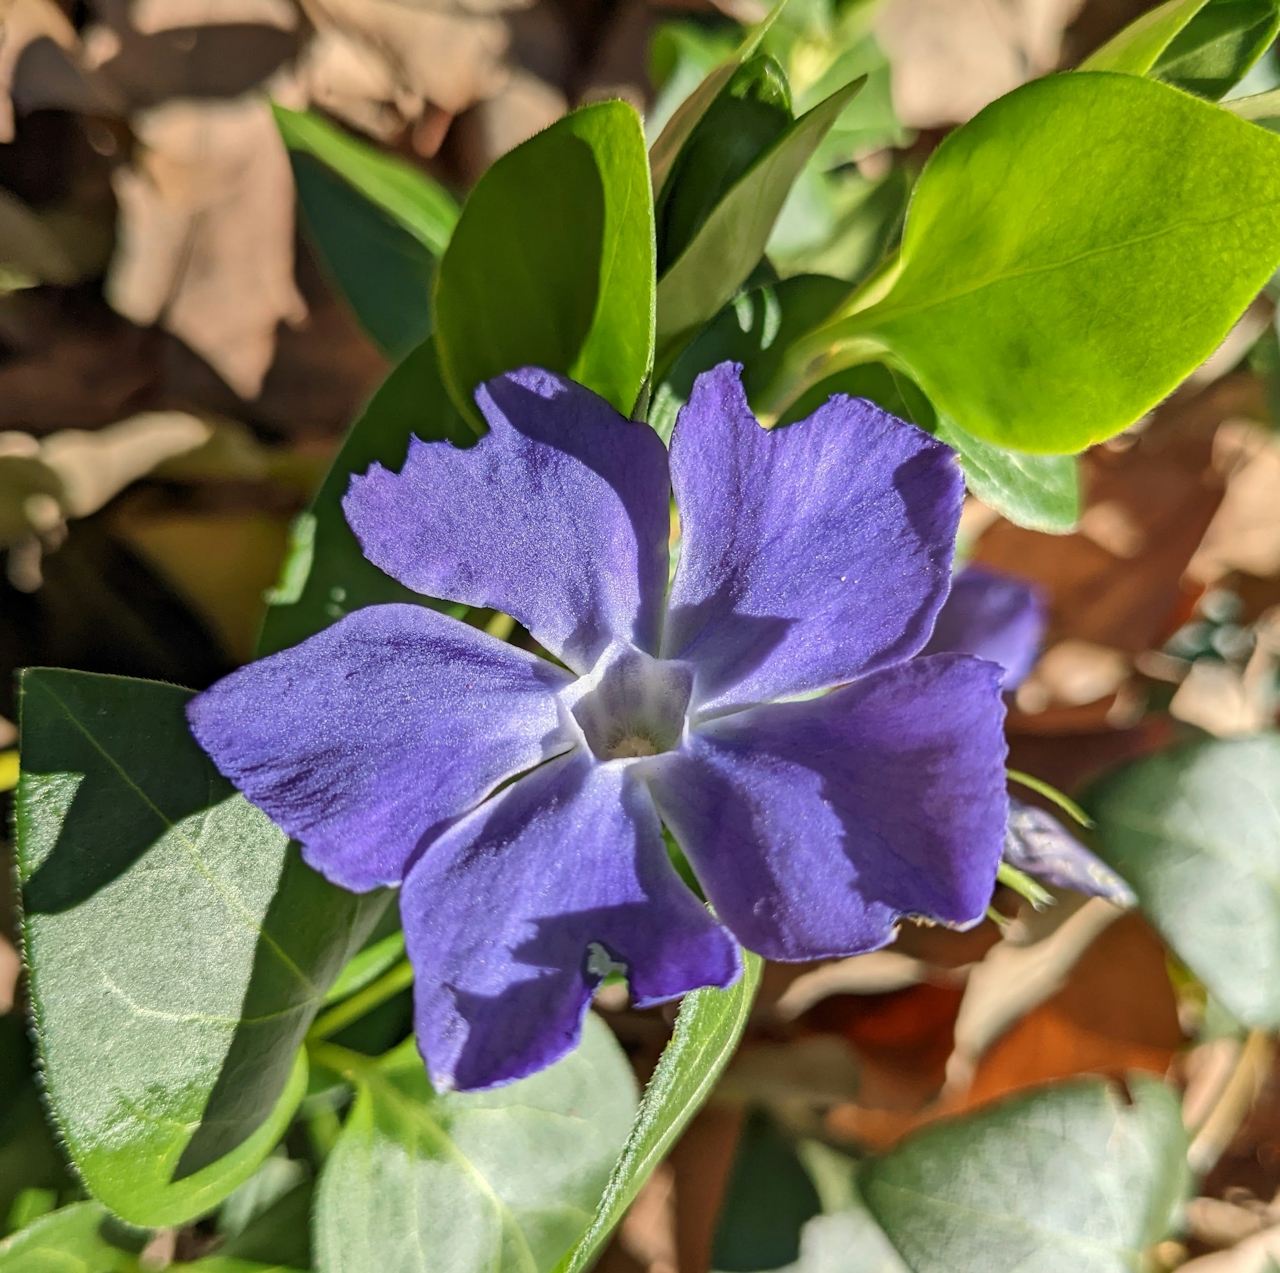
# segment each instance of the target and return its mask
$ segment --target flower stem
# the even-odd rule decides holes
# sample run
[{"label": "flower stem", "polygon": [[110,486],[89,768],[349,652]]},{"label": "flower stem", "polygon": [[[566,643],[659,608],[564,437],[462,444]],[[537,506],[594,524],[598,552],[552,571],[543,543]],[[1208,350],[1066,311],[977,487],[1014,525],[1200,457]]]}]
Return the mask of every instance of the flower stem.
[{"label": "flower stem", "polygon": [[408,960],[403,960],[357,993],[319,1016],[306,1035],[308,1043],[326,1039],[362,1017],[411,985],[413,980],[413,970]]}]

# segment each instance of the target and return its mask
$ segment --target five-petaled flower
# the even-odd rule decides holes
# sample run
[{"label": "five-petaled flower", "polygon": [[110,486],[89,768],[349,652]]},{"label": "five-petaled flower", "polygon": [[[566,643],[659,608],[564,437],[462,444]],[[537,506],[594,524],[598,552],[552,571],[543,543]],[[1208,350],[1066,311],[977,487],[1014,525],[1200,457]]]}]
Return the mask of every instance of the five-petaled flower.
[{"label": "five-petaled flower", "polygon": [[[243,668],[191,701],[192,730],[223,773],[302,845],[307,860],[331,880],[356,891],[396,883],[415,987],[415,1031],[436,1087],[480,1088],[528,1075],[574,1047],[594,988],[609,969],[624,966],[634,1001],[645,1006],[739,977],[741,944],[774,960],[811,960],[881,947],[905,914],[966,926],[982,917],[992,890],[1007,819],[1000,667],[960,653],[920,654],[947,595],[963,482],[951,450],[865,401],[835,396],[806,420],[768,432],[752,416],[732,363],[700,376],[667,448],[646,424],[628,421],[583,386],[534,368],[499,376],[476,392],[490,431],[471,449],[414,441],[399,475],[376,466],[353,480],[343,507],[368,559],[414,591],[514,616],[558,662],[524,651],[423,605],[379,605],[357,611],[300,645]],[[664,823],[695,873],[711,908],[682,882],[662,837]],[[678,565],[668,589],[671,493],[682,527]]]}]

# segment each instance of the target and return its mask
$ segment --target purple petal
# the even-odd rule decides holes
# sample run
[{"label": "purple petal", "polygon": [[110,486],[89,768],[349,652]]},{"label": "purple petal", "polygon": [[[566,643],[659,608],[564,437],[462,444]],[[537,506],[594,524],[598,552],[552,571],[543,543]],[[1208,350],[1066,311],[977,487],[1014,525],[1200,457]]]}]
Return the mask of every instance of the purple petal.
[{"label": "purple petal", "polygon": [[921,649],[947,592],[964,483],[952,451],[917,428],[898,420],[866,401],[836,395],[807,419],[777,430],[762,430],[748,408],[736,364],[724,363],[699,377],[674,429],[671,454],[672,478],[682,526],[682,545],[663,645],[665,657],[687,659],[699,668],[695,697],[704,713],[828,687],[900,661]]},{"label": "purple petal", "polygon": [[522,779],[451,829],[412,867],[402,891],[401,910],[415,982],[417,1036],[436,1088],[478,1089],[521,1078],[555,1061],[576,1046],[592,992],[612,962],[626,965],[633,998],[642,1006],[668,1000],[701,985],[728,986],[741,973],[737,946],[679,879],[669,861],[652,801],[625,764],[598,765],[581,752],[555,761]]},{"label": "purple petal", "polygon": [[1005,668],[1004,689],[1013,690],[1027,677],[1036,661],[1047,622],[1045,601],[1040,590],[1016,578],[973,565],[966,567],[953,581],[950,595],[939,613],[932,635],[922,653],[965,653],[994,662]]},{"label": "purple petal", "polygon": [[1051,885],[1072,889],[1083,894],[1102,897],[1123,908],[1136,905],[1136,895],[1126,882],[1075,838],[1057,819],[1038,807],[1012,797],[1003,857],[1009,864]]},{"label": "purple petal", "polygon": [[535,368],[500,375],[478,389],[475,398],[489,425],[489,433],[470,449],[413,440],[403,468],[398,476],[375,464],[364,477],[353,477],[343,508],[367,558],[410,589],[435,597],[499,610],[517,618],[544,646],[577,671],[586,671],[614,635],[655,653],[667,580],[669,481],[665,447],[651,427],[624,419],[603,399],[569,380]]},{"label": "purple petal", "polygon": [[446,820],[470,809],[500,782],[572,746],[561,726],[555,692],[572,678],[551,664],[424,606],[392,603],[358,610],[300,645],[243,667],[190,701],[187,714],[194,734],[221,772],[302,845],[307,861],[334,882],[357,891],[399,882],[418,843]]},{"label": "purple petal", "polygon": [[662,815],[686,854],[719,917],[746,947],[775,960],[804,960],[854,954],[885,945],[899,916],[913,913],[961,926],[981,919],[992,894],[1006,823],[1004,713],[997,666],[962,656],[943,655],[915,660],[875,674],[815,700],[766,706],[716,719],[691,732],[683,749],[656,762],[650,786]]}]

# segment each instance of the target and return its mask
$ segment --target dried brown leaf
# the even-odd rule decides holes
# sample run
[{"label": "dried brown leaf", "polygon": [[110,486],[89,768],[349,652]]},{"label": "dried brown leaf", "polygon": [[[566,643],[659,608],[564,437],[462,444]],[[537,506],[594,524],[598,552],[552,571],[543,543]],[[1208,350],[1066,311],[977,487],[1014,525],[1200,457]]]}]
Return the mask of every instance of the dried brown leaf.
[{"label": "dried brown leaf", "polygon": [[245,399],[257,396],[274,353],[276,325],[282,320],[297,324],[307,311],[294,282],[294,186],[288,158],[265,99],[250,96],[227,102],[174,101],[135,118],[139,144],[133,164],[116,171],[114,182],[121,213],[119,239],[107,280],[107,295],[115,309],[138,324],[159,321],[198,353]]},{"label": "dried brown leaf", "polygon": [[11,142],[14,137],[13,107],[10,95],[19,58],[28,45],[43,37],[65,50],[72,50],[78,45],[75,30],[61,9],[51,0],[0,0],[0,142]]}]

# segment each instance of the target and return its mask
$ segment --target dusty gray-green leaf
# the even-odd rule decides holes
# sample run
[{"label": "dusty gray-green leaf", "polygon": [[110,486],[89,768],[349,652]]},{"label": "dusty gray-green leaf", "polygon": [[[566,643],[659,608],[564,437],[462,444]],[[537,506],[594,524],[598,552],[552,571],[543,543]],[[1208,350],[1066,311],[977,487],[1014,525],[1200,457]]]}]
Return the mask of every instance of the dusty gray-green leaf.
[{"label": "dusty gray-green leaf", "polygon": [[743,951],[744,972],[740,980],[726,990],[702,989],[687,995],[682,1002],[675,1029],[644,1094],[638,1113],[589,1226],[556,1267],[555,1273],[580,1273],[591,1266],[641,1187],[710,1094],[738,1045],[759,986],[764,961],[750,952]]},{"label": "dusty gray-green leaf", "polygon": [[879,272],[839,317],[796,348],[793,386],[780,390],[779,409],[806,384],[885,350],[912,375],[941,414],[978,440],[1032,453],[1072,453],[1121,431],[1154,405],[1215,349],[1280,261],[1280,138],[1164,84],[1131,75],[1075,72],[1034,81],[997,100],[938,146],[915,187],[897,267]]},{"label": "dusty gray-green leaf", "polygon": [[556,1065],[527,1079],[483,1093],[433,1093],[412,1038],[377,1063],[328,1047],[319,1058],[356,1082],[357,1099],[321,1177],[316,1204],[315,1236],[318,1273],[413,1273],[424,1268],[450,1269],[452,1273],[538,1273],[551,1268],[587,1225],[631,1122],[637,1096],[631,1070],[610,1030],[597,1018],[589,1015],[580,1047]]},{"label": "dusty gray-green leaf", "polygon": [[913,1273],[1130,1273],[1143,1266],[1145,1250],[1167,1235],[1187,1186],[1186,1137],[1175,1092],[1150,1076],[1129,1076],[1129,1101],[1116,1086],[1094,1079],[1073,1080],[925,1128],[861,1167],[858,1184],[865,1203]]},{"label": "dusty gray-green leaf", "polygon": [[728,302],[759,261],[792,184],[838,117],[862,86],[862,79],[839,89],[784,130],[717,204],[683,252],[677,257],[657,284],[657,337],[659,352],[675,345],[684,334],[711,318]]},{"label": "dusty gray-green leaf", "polygon": [[1252,1026],[1280,1027],[1280,786],[1280,735],[1268,734],[1252,738],[1204,741],[1138,761],[1105,778],[1090,792],[1087,804],[1097,821],[1097,853],[1133,887],[1141,907],[1168,943],[1234,1017]]},{"label": "dusty gray-green leaf", "polygon": [[208,1211],[251,1175],[282,1134],[306,1088],[307,1066],[299,1045],[330,984],[386,904],[386,892],[357,897],[329,884],[305,866],[282,832],[224,781],[188,732],[183,710],[191,692],[170,685],[76,672],[37,669],[23,672],[20,684],[23,767],[15,805],[24,935],[35,1024],[49,1105],[66,1147],[90,1192],[125,1220],[148,1227],[179,1223]]},{"label": "dusty gray-green leaf", "polygon": [[109,1220],[107,1209],[94,1202],[81,1202],[44,1215],[23,1229],[0,1242],[0,1273],[138,1273],[138,1266],[133,1254],[110,1242],[104,1234],[104,1226]]}]

